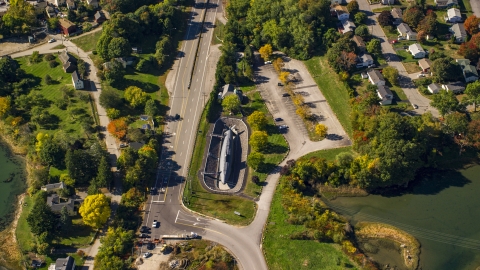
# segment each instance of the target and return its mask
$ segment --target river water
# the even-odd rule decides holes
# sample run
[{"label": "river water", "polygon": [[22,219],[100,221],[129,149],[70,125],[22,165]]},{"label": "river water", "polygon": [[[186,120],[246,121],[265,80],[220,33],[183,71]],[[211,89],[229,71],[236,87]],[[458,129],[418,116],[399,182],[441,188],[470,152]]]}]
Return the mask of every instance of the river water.
[{"label": "river water", "polygon": [[365,197],[347,197],[339,198],[330,202],[334,209],[351,218],[353,224],[359,221],[370,221],[388,223],[406,231],[416,237],[421,243],[420,267],[424,270],[464,270],[473,270],[480,266],[480,165],[476,165],[464,170],[441,172],[436,173],[413,185],[408,191],[395,195],[372,195]]}]

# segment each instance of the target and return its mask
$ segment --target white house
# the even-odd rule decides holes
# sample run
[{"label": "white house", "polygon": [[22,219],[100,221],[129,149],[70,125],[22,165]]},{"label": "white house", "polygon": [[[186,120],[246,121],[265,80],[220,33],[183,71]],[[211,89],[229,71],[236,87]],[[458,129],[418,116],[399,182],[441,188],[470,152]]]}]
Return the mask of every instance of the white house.
[{"label": "white house", "polygon": [[367,67],[373,64],[374,62],[373,57],[369,54],[365,53],[359,56],[358,55],[356,67],[358,68]]},{"label": "white house", "polygon": [[69,256],[66,258],[58,258],[54,264],[52,263],[48,269],[57,270],[74,270],[75,268],[75,262],[73,258]]},{"label": "white house", "polygon": [[415,40],[416,40],[417,34],[417,33],[412,30],[408,25],[404,23],[400,23],[397,27],[397,30],[399,34],[398,38],[400,39]]},{"label": "white house", "polygon": [[446,22],[454,23],[461,22],[462,22],[462,16],[460,10],[456,8],[449,8],[446,15],[444,18]]},{"label": "white house", "polygon": [[462,82],[458,81],[456,82],[442,85],[442,88],[447,91],[452,91],[452,92],[457,94],[458,93],[462,93],[465,89],[465,84]]},{"label": "white house", "polygon": [[381,99],[380,104],[383,105],[388,105],[392,104],[394,98],[392,93],[388,86],[382,85],[378,85],[377,92],[378,97]]},{"label": "white house", "polygon": [[84,89],[84,84],[83,80],[81,80],[79,76],[77,71],[76,70],[71,74],[72,80],[72,82],[75,89]]},{"label": "white house", "polygon": [[353,32],[354,31],[356,26],[355,25],[352,20],[347,19],[349,20],[343,20],[342,23],[343,28],[342,33],[344,34],[349,32]]},{"label": "white house", "polygon": [[435,94],[439,92],[442,88],[442,86],[438,84],[434,83],[433,83],[429,85],[428,86],[427,88],[430,93]]},{"label": "white house", "polygon": [[381,85],[385,85],[385,80],[383,76],[379,71],[375,69],[372,69],[367,72],[368,78],[371,84],[379,86]]},{"label": "white house", "polygon": [[479,79],[478,73],[476,69],[473,65],[465,65],[467,66],[463,66],[463,68],[462,72],[466,82],[471,82],[475,81]]},{"label": "white house", "polygon": [[416,43],[414,43],[408,47],[408,51],[411,53],[414,58],[424,58],[426,56],[426,52],[425,51],[421,46],[420,44]]},{"label": "white house", "polygon": [[58,183],[48,184],[44,186],[41,187],[41,191],[42,190],[47,192],[54,191],[61,189],[64,189],[65,187],[64,182],[60,182]]},{"label": "white house", "polygon": [[459,43],[464,43],[467,37],[467,34],[463,24],[461,23],[455,23],[449,30],[455,37],[455,41]]}]

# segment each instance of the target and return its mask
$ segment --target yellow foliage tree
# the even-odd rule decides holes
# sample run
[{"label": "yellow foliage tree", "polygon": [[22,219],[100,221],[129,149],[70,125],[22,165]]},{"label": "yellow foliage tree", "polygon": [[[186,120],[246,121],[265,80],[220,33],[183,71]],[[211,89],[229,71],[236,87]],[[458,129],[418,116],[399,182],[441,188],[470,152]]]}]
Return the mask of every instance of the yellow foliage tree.
[{"label": "yellow foliage tree", "polygon": [[296,112],[302,119],[306,119],[310,116],[310,112],[308,107],[304,106],[299,106],[296,111]]},{"label": "yellow foliage tree", "polygon": [[279,78],[280,80],[283,84],[287,84],[288,82],[288,77],[290,74],[290,73],[286,71],[282,71],[281,73],[280,71]]},{"label": "yellow foliage tree", "polygon": [[42,149],[44,142],[48,140],[49,139],[49,135],[41,132],[39,132],[36,137],[36,141],[35,146],[36,151],[38,152]]},{"label": "yellow foliage tree", "polygon": [[11,107],[11,98],[9,97],[0,97],[0,118],[3,117],[10,111]]},{"label": "yellow foliage tree", "polygon": [[254,151],[259,151],[264,150],[268,143],[268,136],[266,132],[264,131],[254,131],[250,137],[249,143],[253,150]]},{"label": "yellow foliage tree", "polygon": [[269,44],[267,44],[265,45],[259,49],[259,52],[261,56],[265,61],[269,60],[271,55],[272,55],[273,51],[272,46]]},{"label": "yellow foliage tree", "polygon": [[328,129],[325,125],[321,124],[317,124],[315,127],[315,133],[320,136],[323,137],[325,137],[327,135]]},{"label": "yellow foliage tree", "polygon": [[86,197],[84,201],[80,207],[79,212],[83,219],[84,223],[94,228],[100,228],[104,224],[105,224],[107,220],[110,215],[110,203],[108,198],[103,194],[97,194],[95,195],[90,195]]},{"label": "yellow foliage tree", "polygon": [[342,245],[345,251],[350,254],[354,254],[356,251],[357,250],[350,241],[346,240],[342,242]]},{"label": "yellow foliage tree", "polygon": [[274,61],[273,62],[273,66],[275,70],[276,70],[279,74],[284,66],[284,62],[283,59],[279,57],[280,58],[278,58]]},{"label": "yellow foliage tree", "polygon": [[125,91],[125,96],[124,94],[125,99],[129,102],[132,107],[137,107],[145,104],[148,98],[148,94],[141,89],[135,86],[129,86]]},{"label": "yellow foliage tree", "polygon": [[251,126],[253,130],[263,130],[266,126],[268,123],[268,121],[264,113],[260,111],[254,111],[251,115],[247,117],[247,121],[250,126]]}]

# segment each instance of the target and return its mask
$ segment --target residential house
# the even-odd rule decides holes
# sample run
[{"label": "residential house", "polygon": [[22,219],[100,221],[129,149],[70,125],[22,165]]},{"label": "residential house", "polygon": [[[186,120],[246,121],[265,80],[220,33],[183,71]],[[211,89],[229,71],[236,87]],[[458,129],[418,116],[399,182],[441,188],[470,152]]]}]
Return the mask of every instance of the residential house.
[{"label": "residential house", "polygon": [[98,8],[99,6],[99,1],[97,0],[86,0],[87,5],[89,5],[93,7],[94,8]]},{"label": "residential house", "polygon": [[465,65],[462,70],[464,78],[466,83],[475,81],[479,79],[478,73],[476,69],[473,65]]},{"label": "residential house", "polygon": [[399,39],[416,40],[417,34],[417,33],[412,30],[406,23],[401,23],[397,26],[397,30],[399,34]]},{"label": "residential house", "polygon": [[437,7],[441,8],[445,8],[454,6],[458,6],[458,0],[434,0],[435,3]]},{"label": "residential house", "polygon": [[234,89],[234,86],[231,84],[227,84],[223,86],[222,91],[223,92],[220,92],[218,96],[219,96],[219,99],[223,99],[228,95],[230,94],[228,93],[233,93]]},{"label": "residential house", "polygon": [[350,16],[350,15],[346,6],[345,6],[338,5],[334,7],[334,9],[338,19],[341,21],[348,20]]},{"label": "residential house", "polygon": [[347,1],[345,0],[331,0],[331,5],[347,5]]},{"label": "residential house", "polygon": [[361,51],[362,53],[366,51],[366,45],[362,37],[355,35],[354,35],[352,39],[352,41],[354,41],[360,53]]},{"label": "residential house", "polygon": [[94,16],[94,20],[99,24],[105,21],[106,19],[106,18],[103,12],[99,11],[97,11]]},{"label": "residential house", "polygon": [[432,65],[433,65],[432,61],[426,58],[425,58],[418,60],[418,64],[422,70],[423,73],[430,73]]},{"label": "residential house", "polygon": [[[135,61],[135,58],[133,57],[118,57],[120,58],[115,58],[112,60],[118,62],[125,68],[130,65],[133,65]],[[103,65],[104,68],[109,69],[111,68],[112,63],[110,60],[109,62],[105,62]]]},{"label": "residential house", "polygon": [[462,67],[462,70],[465,66],[470,65],[471,61],[470,63],[470,60],[466,59],[458,59],[454,60]]},{"label": "residential house", "polygon": [[60,26],[64,35],[67,36],[68,36],[73,33],[76,32],[76,25],[70,21],[64,18],[60,18],[59,20]]},{"label": "residential house", "polygon": [[69,61],[64,64],[63,65],[63,70],[67,73],[71,73],[77,70],[77,67],[75,63]]},{"label": "residential house", "polygon": [[371,55],[366,53],[364,53],[357,58],[357,62],[356,67],[358,68],[367,67],[373,64],[374,62],[374,61]]},{"label": "residential house", "polygon": [[381,71],[374,69],[372,69],[367,72],[368,78],[371,84],[377,85],[377,86],[381,85],[385,85],[385,80],[383,76],[380,72]]},{"label": "residential house", "polygon": [[451,83],[442,85],[442,88],[447,91],[452,91],[452,92],[457,94],[458,93],[462,93],[465,89],[465,84],[462,82],[458,81],[458,82]]},{"label": "residential house", "polygon": [[343,30],[342,31],[343,34],[350,32],[352,32],[354,31],[356,27],[354,23],[352,22],[354,21],[352,21],[348,19],[349,20],[343,20],[342,23]]},{"label": "residential house", "polygon": [[63,51],[59,56],[60,62],[61,60],[62,64],[64,64],[68,62],[76,63],[78,61],[66,51]]},{"label": "residential house", "polygon": [[398,24],[402,23],[403,12],[402,11],[400,8],[393,8],[391,12],[392,18],[393,16],[394,22],[393,20],[394,25],[400,25]]},{"label": "residential house", "polygon": [[55,264],[52,263],[48,269],[49,270],[75,270],[75,262],[73,258],[69,256],[65,258],[60,258],[56,260]]},{"label": "residential house", "polygon": [[420,44],[416,43],[414,43],[408,47],[408,51],[411,53],[414,58],[424,58],[426,55],[426,51],[422,48]]},{"label": "residential house", "polygon": [[142,49],[139,47],[132,47],[132,53],[142,53]]},{"label": "residential house", "polygon": [[72,10],[76,9],[76,5],[74,0],[67,0],[66,3],[66,5],[68,9],[72,9]]},{"label": "residential house", "polygon": [[462,16],[460,10],[456,8],[451,8],[449,9],[448,9],[447,13],[444,17],[445,21],[451,23],[455,23],[462,22]]},{"label": "residential house", "polygon": [[75,71],[73,71],[71,75],[72,79],[72,83],[75,89],[84,89],[84,83],[82,79],[80,77],[76,69]]},{"label": "residential house", "polygon": [[28,3],[32,5],[34,8],[36,16],[37,15],[42,15],[44,12],[47,6],[47,2],[43,0],[40,0],[36,1],[28,1]]},{"label": "residential house", "polygon": [[455,23],[449,30],[455,37],[455,41],[459,43],[464,43],[467,37],[467,34],[463,24],[461,23]]},{"label": "residential house", "polygon": [[435,94],[439,92],[442,88],[443,87],[439,84],[433,83],[429,85],[428,86],[427,88],[430,93]]},{"label": "residential house", "polygon": [[54,0],[54,2],[57,7],[64,6],[65,6],[66,2],[66,0]]},{"label": "residential house", "polygon": [[378,97],[382,100],[379,103],[382,105],[388,105],[392,104],[394,98],[393,94],[389,88],[388,86],[382,85],[378,85],[377,92]]},{"label": "residential house", "polygon": [[47,197],[47,205],[50,206],[51,210],[56,213],[60,213],[63,207],[67,207],[66,208],[70,216],[72,216],[76,214],[75,204],[76,200],[69,198],[65,201],[61,201],[59,196],[57,194],[53,194]]},{"label": "residential house", "polygon": [[58,183],[48,184],[44,186],[41,187],[41,190],[48,192],[56,191],[57,190],[66,188],[64,182],[60,182]]},{"label": "residential house", "polygon": [[45,9],[46,13],[49,19],[50,18],[54,18],[56,17],[56,13],[55,12],[54,7],[50,6],[47,6]]},{"label": "residential house", "polygon": [[396,0],[381,0],[381,4],[386,5],[393,5],[395,1]]}]

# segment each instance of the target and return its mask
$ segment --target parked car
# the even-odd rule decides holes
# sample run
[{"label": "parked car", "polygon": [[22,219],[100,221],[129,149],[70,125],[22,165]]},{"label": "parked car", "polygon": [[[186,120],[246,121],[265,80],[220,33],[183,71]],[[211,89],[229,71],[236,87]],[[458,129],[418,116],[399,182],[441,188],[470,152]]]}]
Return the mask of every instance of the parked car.
[{"label": "parked car", "polygon": [[160,223],[156,220],[154,220],[152,224],[153,229],[154,228],[157,228],[159,224]]},{"label": "parked car", "polygon": [[267,64],[271,64],[273,62],[269,61],[265,61],[264,64],[266,65]]},{"label": "parked car", "polygon": [[277,85],[279,86],[283,86],[284,85],[280,82],[279,81]]},{"label": "parked car", "polygon": [[49,40],[48,43],[52,43],[56,41],[53,37],[52,39]]},{"label": "parked car", "polygon": [[126,143],[120,143],[120,148],[124,148],[128,146]]},{"label": "parked car", "polygon": [[282,97],[288,97],[291,95],[288,93],[284,93],[283,92]]},{"label": "parked car", "polygon": [[274,120],[277,122],[283,121],[283,119],[281,118],[275,118]]},{"label": "parked car", "polygon": [[180,115],[179,114],[175,114],[175,120],[179,120],[180,119]]},{"label": "parked car", "polygon": [[394,44],[398,42],[398,40],[393,40],[392,39],[391,44]]},{"label": "parked car", "polygon": [[141,233],[148,233],[149,229],[150,228],[146,226],[142,226],[140,230]]},{"label": "parked car", "polygon": [[290,128],[286,125],[280,125],[279,128],[281,130]]},{"label": "parked car", "polygon": [[147,252],[145,253],[144,253],[143,257],[146,258],[150,257],[151,255],[152,257],[152,253],[148,252]]},{"label": "parked car", "polygon": [[414,108],[414,109],[418,109],[418,105],[414,104],[412,104]]},{"label": "parked car", "polygon": [[141,238],[148,238],[148,234],[144,233],[140,233],[139,236]]},{"label": "parked car", "polygon": [[417,75],[417,78],[425,77],[425,74],[421,73]]}]

